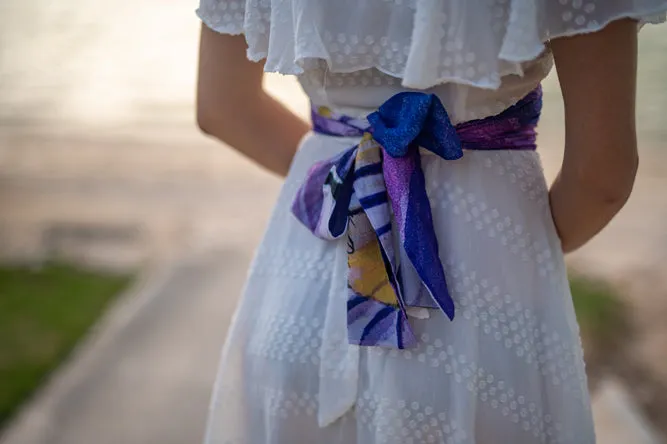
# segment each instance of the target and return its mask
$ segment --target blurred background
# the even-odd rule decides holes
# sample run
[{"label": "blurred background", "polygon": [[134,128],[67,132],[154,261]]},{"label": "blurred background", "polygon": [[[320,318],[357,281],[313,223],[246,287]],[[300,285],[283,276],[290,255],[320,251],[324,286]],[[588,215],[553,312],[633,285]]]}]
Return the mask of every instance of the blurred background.
[{"label": "blurred background", "polygon": [[[81,0],[5,0],[0,3],[0,444],[149,444],[192,443],[201,441],[218,355],[253,252],[281,183],[223,146],[199,134],[194,123],[193,101],[199,23],[194,13],[197,1],[170,2],[117,0],[108,4]],[[585,347],[600,443],[667,443],[667,252],[667,82],[667,28],[647,27],[641,35],[638,123],[640,129],[641,167],[634,195],[622,213],[602,235],[568,259],[572,272],[572,285]],[[545,83],[545,113],[540,128],[540,148],[549,180],[555,175],[563,153],[562,106],[556,78],[552,75]],[[305,118],[308,102],[293,79],[268,74],[265,87]]]}]

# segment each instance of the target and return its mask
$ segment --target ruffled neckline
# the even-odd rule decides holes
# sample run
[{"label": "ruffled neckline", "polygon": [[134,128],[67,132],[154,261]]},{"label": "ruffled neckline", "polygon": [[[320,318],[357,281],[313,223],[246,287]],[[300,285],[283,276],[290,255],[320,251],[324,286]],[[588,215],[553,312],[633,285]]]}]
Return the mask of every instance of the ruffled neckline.
[{"label": "ruffled neckline", "polygon": [[497,89],[506,75],[524,75],[524,63],[532,61],[548,50],[545,43],[553,38],[597,31],[616,19],[627,17],[638,19],[641,24],[664,22],[667,0],[637,0],[633,2],[598,0],[489,0],[482,8],[478,2],[443,0],[287,0],[202,0],[197,14],[207,26],[218,32],[228,34],[244,34],[248,43],[248,58],[255,61],[265,59],[265,71],[299,75],[325,61],[330,72],[345,73],[373,68],[385,74],[400,79],[405,88],[423,89],[451,82],[489,89]]}]

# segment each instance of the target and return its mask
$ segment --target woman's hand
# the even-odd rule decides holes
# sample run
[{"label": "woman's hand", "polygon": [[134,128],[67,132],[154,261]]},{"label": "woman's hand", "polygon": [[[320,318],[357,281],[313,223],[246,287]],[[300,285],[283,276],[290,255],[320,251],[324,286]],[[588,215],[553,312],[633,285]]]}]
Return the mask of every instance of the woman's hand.
[{"label": "woman's hand", "polygon": [[553,40],[550,45],[554,55],[565,106],[566,146],[562,168],[550,191],[551,207],[555,224],[565,252],[575,250],[587,242],[608,224],[624,205],[629,197],[634,183],[638,164],[635,117],[637,54],[637,22],[630,20],[622,20],[609,25],[600,32]]},{"label": "woman's hand", "polygon": [[200,47],[197,98],[197,122],[203,132],[224,142],[271,171],[282,176],[286,175],[300,140],[309,129],[308,125],[262,90],[263,65],[249,61],[246,56],[247,45],[244,37],[218,34],[202,24]]}]

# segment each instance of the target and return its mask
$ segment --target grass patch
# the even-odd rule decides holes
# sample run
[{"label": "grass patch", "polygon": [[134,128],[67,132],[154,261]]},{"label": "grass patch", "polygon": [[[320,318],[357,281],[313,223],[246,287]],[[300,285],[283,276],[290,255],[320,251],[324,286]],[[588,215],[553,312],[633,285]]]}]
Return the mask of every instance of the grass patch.
[{"label": "grass patch", "polygon": [[589,387],[593,392],[608,373],[615,373],[620,362],[624,361],[625,351],[632,335],[631,316],[626,305],[617,292],[606,283],[575,275],[571,277],[570,284],[575,310],[580,328],[585,357]]},{"label": "grass patch", "polygon": [[595,342],[599,342],[605,339],[611,339],[623,331],[626,325],[628,318],[628,314],[620,297],[612,288],[605,283],[587,278],[575,276],[570,279],[570,284],[574,306],[579,324],[586,333],[595,337]]},{"label": "grass patch", "polygon": [[105,309],[110,301],[127,286],[130,280],[128,276],[111,275],[85,270],[62,264],[50,264],[38,269],[15,267],[0,267],[0,426],[4,423],[15,410],[34,390],[48,373],[62,361]]}]

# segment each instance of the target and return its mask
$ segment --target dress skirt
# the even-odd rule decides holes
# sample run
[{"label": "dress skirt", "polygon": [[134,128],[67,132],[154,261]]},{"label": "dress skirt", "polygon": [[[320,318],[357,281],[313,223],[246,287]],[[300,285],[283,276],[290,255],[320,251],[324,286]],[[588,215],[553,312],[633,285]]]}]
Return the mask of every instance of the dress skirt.
[{"label": "dress skirt", "polygon": [[504,444],[543,443],[586,444],[595,442],[581,343],[559,240],[552,220],[547,188],[537,151],[465,151],[463,158],[453,162],[422,152],[422,164],[442,261],[457,314],[452,322],[438,309],[419,309],[408,318],[420,344],[405,350],[348,345],[346,323],[347,248],[345,240],[327,241],[315,237],[290,212],[292,201],[309,168],[317,161],[327,159],[358,143],[359,139],[310,134],[303,139],[249,271],[248,280],[226,338],[212,399],[205,444]]}]

